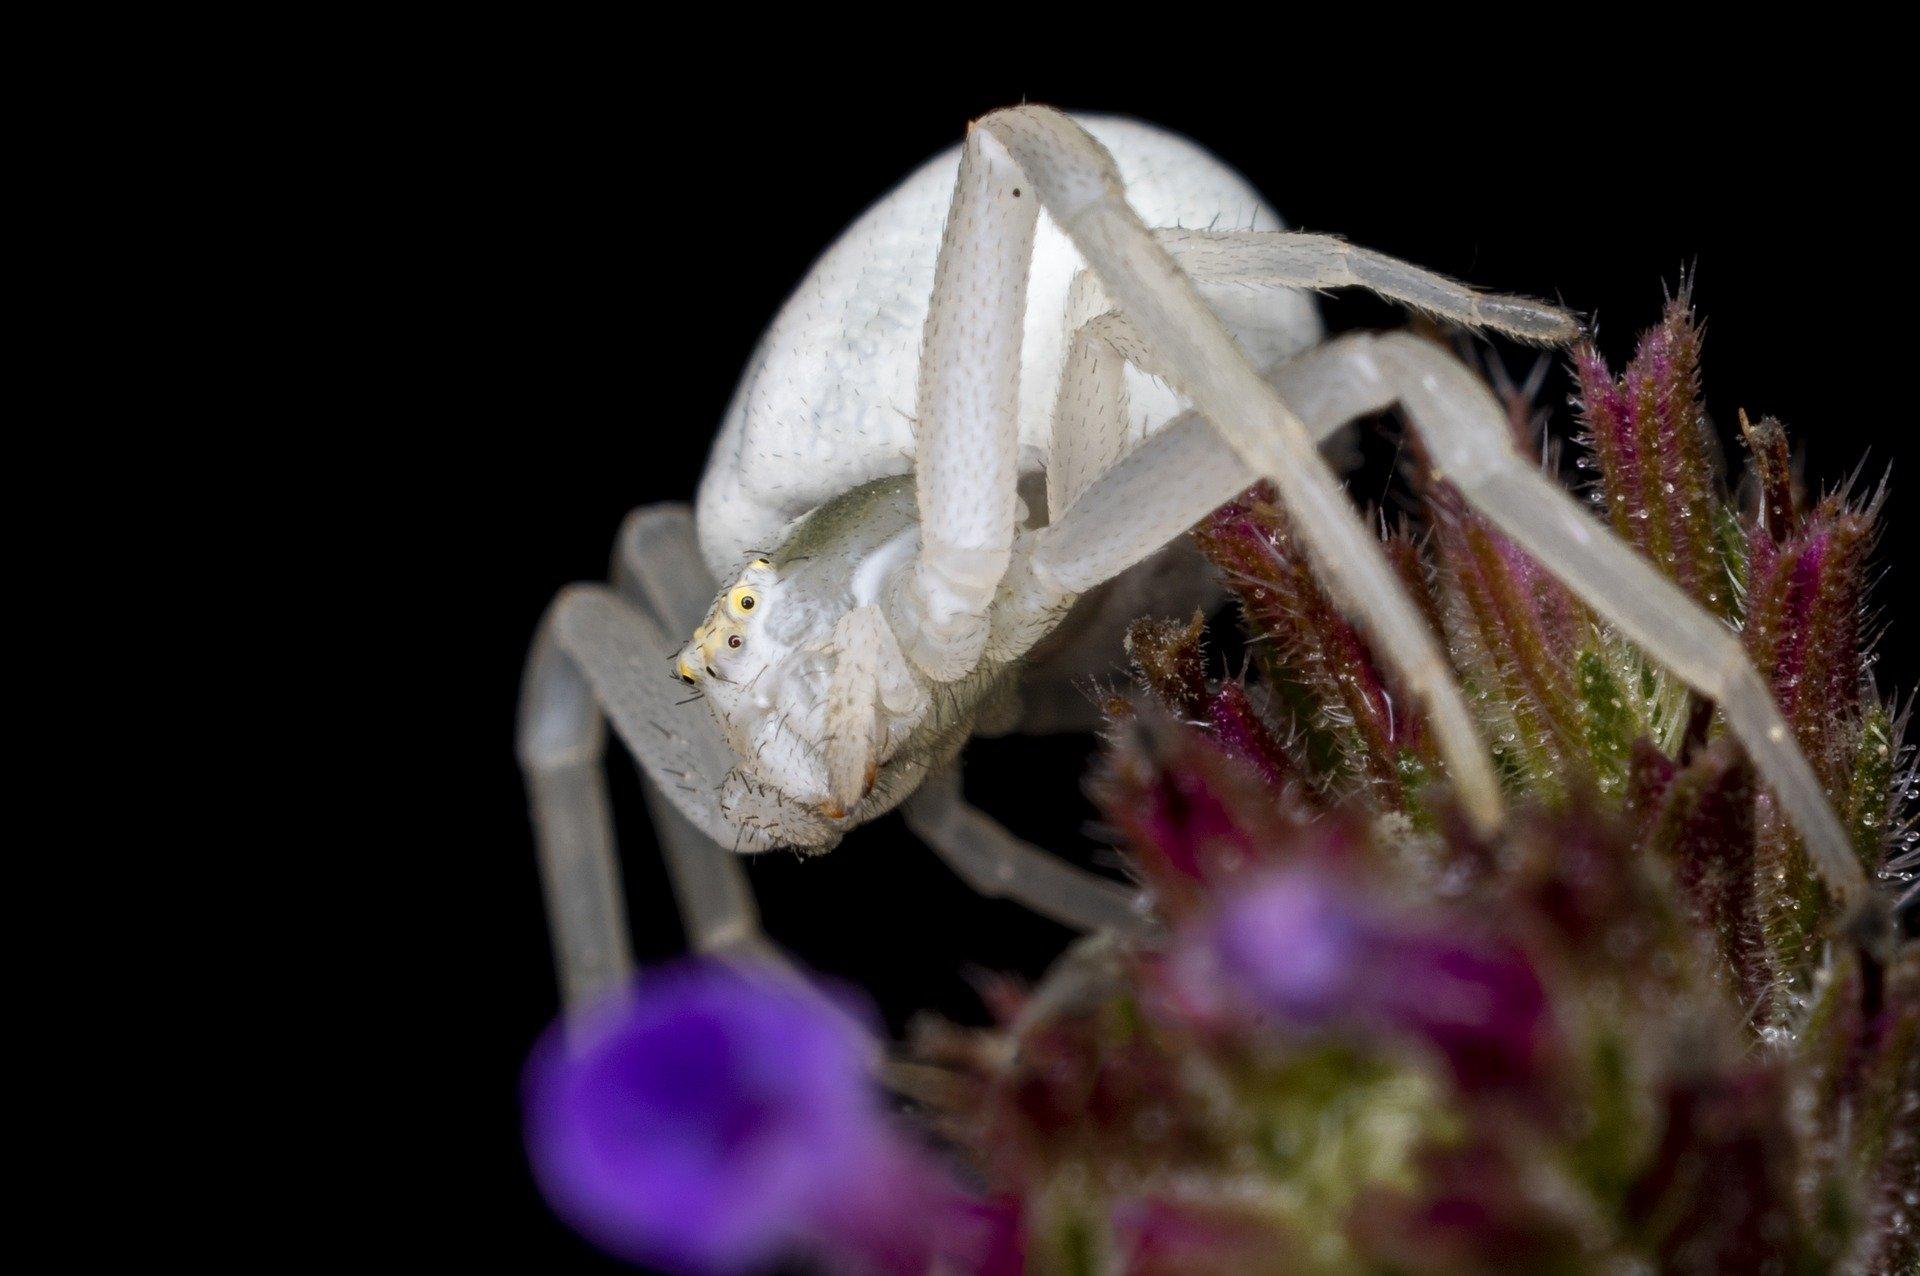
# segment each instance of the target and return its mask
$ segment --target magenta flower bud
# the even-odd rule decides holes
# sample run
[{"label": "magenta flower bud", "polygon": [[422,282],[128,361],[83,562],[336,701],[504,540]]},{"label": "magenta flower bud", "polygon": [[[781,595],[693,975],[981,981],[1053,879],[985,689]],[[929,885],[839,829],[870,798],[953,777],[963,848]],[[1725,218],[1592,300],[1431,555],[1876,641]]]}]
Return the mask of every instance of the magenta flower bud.
[{"label": "magenta flower bud", "polygon": [[1699,380],[1703,333],[1692,312],[1688,288],[1668,302],[1661,324],[1642,335],[1632,359],[1618,379],[1591,343],[1576,349],[1574,360],[1586,441],[1599,470],[1604,502],[1616,533],[1633,544],[1698,601],[1717,614],[1728,615],[1732,601],[1714,541],[1715,480]]},{"label": "magenta flower bud", "polygon": [[[1314,770],[1358,773],[1392,807],[1406,807],[1404,764],[1429,757],[1420,715],[1407,695],[1398,695],[1363,634],[1342,614],[1318,581],[1269,485],[1261,484],[1219,509],[1195,531],[1197,544],[1238,597],[1245,621],[1265,639],[1255,654],[1280,702],[1288,707],[1300,736],[1297,750]],[[1415,561],[1403,568],[1403,580],[1428,612],[1424,575]]]}]

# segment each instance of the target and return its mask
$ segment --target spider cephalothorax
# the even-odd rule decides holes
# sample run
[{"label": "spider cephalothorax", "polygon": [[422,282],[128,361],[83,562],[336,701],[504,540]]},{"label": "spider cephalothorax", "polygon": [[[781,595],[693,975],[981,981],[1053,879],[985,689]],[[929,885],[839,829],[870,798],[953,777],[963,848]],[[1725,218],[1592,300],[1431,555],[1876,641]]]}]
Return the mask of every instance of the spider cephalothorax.
[{"label": "spider cephalothorax", "polygon": [[919,545],[911,483],[885,478],[848,493],[801,522],[773,554],[754,557],[734,582],[721,591],[674,666],[677,678],[698,688],[738,761],[722,784],[722,807],[735,825],[800,849],[826,849],[847,829],[909,793],[930,762],[945,761],[950,752],[921,737],[937,692],[942,698],[941,741],[956,747],[966,733],[950,729],[991,680],[982,669],[959,685],[939,685],[904,656],[895,637],[891,598]]}]

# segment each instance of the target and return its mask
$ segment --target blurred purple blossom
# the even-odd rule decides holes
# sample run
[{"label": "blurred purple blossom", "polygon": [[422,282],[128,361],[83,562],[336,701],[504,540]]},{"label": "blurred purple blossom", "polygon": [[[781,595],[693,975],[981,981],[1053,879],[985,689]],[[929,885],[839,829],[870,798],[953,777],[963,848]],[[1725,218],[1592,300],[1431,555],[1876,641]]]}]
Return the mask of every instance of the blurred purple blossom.
[{"label": "blurred purple blossom", "polygon": [[885,1270],[924,1270],[943,1207],[959,1203],[930,1165],[889,1126],[872,1081],[872,1044],[848,1011],[819,994],[775,976],[753,977],[723,966],[690,962],[643,976],[634,988],[555,1024],[534,1050],[525,1075],[526,1135],[537,1180],[555,1211],[596,1244],[622,1257],[675,1271],[724,1272],[759,1267],[797,1248],[832,1254],[837,1266]]},{"label": "blurred purple blossom", "polygon": [[1546,1060],[1554,1039],[1544,988],[1529,961],[1516,948],[1469,934],[1463,926],[1390,908],[1331,873],[1312,867],[1284,869],[1226,900],[1182,965],[1187,990],[1201,1006],[1225,993],[1282,1020],[1304,1028],[1338,1027],[1418,1038],[1445,1058],[1462,1088],[1470,1092],[1526,1082]]},{"label": "blurred purple blossom", "polygon": [[1311,870],[1284,870],[1227,903],[1218,917],[1212,935],[1211,955],[1230,988],[1260,1007],[1293,1022],[1318,1026],[1350,1007],[1362,981],[1360,968],[1377,927],[1354,907],[1354,902],[1325,876]]}]

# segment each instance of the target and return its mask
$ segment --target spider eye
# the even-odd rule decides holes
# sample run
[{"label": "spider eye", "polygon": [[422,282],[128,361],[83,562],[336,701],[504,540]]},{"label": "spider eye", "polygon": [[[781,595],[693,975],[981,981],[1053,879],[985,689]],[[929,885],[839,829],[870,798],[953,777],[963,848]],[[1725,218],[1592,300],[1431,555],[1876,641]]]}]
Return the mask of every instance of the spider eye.
[{"label": "spider eye", "polygon": [[737,586],[728,593],[727,604],[729,612],[738,618],[753,610],[758,604],[757,594],[749,587]]},{"label": "spider eye", "polygon": [[740,635],[730,635],[727,641],[729,648],[738,649],[743,645],[743,641]]}]

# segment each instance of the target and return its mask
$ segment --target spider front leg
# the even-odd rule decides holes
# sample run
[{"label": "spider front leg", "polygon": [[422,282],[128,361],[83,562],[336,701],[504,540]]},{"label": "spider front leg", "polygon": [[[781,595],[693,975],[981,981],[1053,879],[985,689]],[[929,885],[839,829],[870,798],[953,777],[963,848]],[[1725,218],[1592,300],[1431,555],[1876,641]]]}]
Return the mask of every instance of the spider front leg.
[{"label": "spider front leg", "polygon": [[677,645],[666,636],[690,627],[709,590],[685,506],[658,506],[635,512],[623,526],[613,571],[628,599],[600,586],[574,586],[560,593],[542,620],[523,678],[516,747],[527,786],[556,959],[566,1003],[575,1006],[629,977],[632,952],[604,774],[605,722],[611,722],[645,772],[647,794],[691,946],[705,952],[770,954],[759,934],[756,911],[735,858],[714,839],[749,835],[730,830],[719,811],[715,781],[733,762],[704,707],[690,704],[666,672]]},{"label": "spider front leg", "polygon": [[[642,764],[643,796],[663,854],[689,946],[697,952],[784,962],[784,958],[761,932],[758,909],[739,856],[698,828],[664,792]],[[701,557],[690,507],[676,503],[636,509],[624,520],[618,535],[611,574],[618,593],[655,619],[664,635],[683,635],[699,622],[715,588]]]},{"label": "spider front leg", "polygon": [[1485,833],[1498,828],[1504,812],[1491,761],[1437,643],[1325,462],[1319,457],[1308,429],[1252,367],[1197,290],[1127,204],[1112,159],[1090,136],[1059,112],[1029,107],[993,113],[974,128],[1001,141],[1155,357],[1237,455],[1255,471],[1273,480],[1336,604],[1368,629],[1380,653],[1424,706],[1469,818]]},{"label": "spider front leg", "polygon": [[1000,142],[974,129],[963,147],[950,211],[943,235],[923,338],[916,404],[916,489],[921,539],[919,555],[891,593],[889,612],[905,654],[936,681],[953,682],[975,669],[986,644],[990,607],[1010,559],[1018,507],[1018,393],[1027,283],[1039,202]]},{"label": "spider front leg", "polygon": [[[856,609],[835,632],[852,676],[837,677],[830,709],[835,723],[828,768],[848,785],[858,778],[862,734],[873,720],[873,698],[906,693],[895,678],[880,677],[903,655],[936,681],[953,682],[978,668],[992,633],[992,611],[1012,558],[1018,510],[1018,393],[1027,281],[1040,200],[998,139],[974,129],[965,143],[939,255],[922,348],[916,419],[916,489],[921,541],[918,557],[898,578],[885,613],[891,630]],[[1007,897],[1077,929],[1139,925],[1131,891],[1023,842],[962,800],[956,768],[929,777],[904,812],[910,827],[965,880],[989,896]],[[1089,375],[1105,387],[1117,379],[1118,366],[1093,349]]]},{"label": "spider front leg", "polygon": [[[1062,518],[1033,536],[1032,560],[1036,571],[1068,593],[1084,593],[1130,569],[1245,490],[1259,476],[1198,412],[1188,412],[1174,419],[1088,484]],[[1349,336],[1318,346],[1286,362],[1267,376],[1273,390],[1295,410],[1315,445],[1328,441],[1345,423],[1379,409],[1384,383],[1376,376],[1372,382],[1352,376],[1351,346],[1367,338]]]}]

